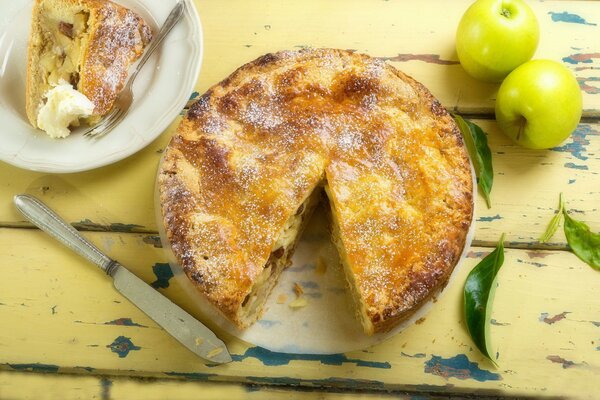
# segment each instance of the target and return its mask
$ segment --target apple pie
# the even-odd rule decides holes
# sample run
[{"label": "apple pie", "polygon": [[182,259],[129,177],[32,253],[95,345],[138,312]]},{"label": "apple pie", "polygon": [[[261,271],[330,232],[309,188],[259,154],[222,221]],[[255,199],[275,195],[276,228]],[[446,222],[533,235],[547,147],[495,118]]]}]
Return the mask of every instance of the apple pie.
[{"label": "apple pie", "polygon": [[473,213],[473,186],[470,164],[461,135],[451,116],[423,85],[381,60],[349,51],[330,49],[306,49],[265,55],[240,68],[227,78],[207,91],[189,110],[163,154],[158,183],[164,227],[174,255],[198,290],[240,329],[248,326],[260,316],[265,301],[289,261],[310,213],[322,198],[331,205],[332,238],[338,249],[360,321],[367,335],[389,330],[410,315],[445,285],[463,250]]}]

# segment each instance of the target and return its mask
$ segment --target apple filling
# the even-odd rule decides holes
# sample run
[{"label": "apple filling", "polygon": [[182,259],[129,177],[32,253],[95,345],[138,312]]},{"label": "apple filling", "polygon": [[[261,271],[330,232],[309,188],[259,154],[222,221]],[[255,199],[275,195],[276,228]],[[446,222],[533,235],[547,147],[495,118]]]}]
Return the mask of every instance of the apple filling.
[{"label": "apple filling", "polygon": [[277,282],[282,271],[291,264],[291,259],[302,232],[307,224],[311,214],[319,203],[321,191],[317,189],[301,204],[296,213],[287,220],[280,234],[272,247],[272,251],[268,260],[265,264],[263,270],[255,282],[250,292],[245,298],[240,311],[240,319],[246,326],[252,324],[260,315],[260,310],[266,301],[268,296]]}]

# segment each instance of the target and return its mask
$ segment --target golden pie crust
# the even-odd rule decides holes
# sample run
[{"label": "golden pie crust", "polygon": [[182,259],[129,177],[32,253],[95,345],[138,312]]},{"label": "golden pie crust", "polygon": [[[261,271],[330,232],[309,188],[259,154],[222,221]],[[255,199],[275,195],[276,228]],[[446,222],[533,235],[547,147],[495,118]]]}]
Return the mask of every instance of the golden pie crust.
[{"label": "golden pie crust", "polygon": [[209,89],[189,110],[164,153],[158,180],[163,223],[174,254],[191,281],[221,312],[240,327],[247,325],[240,317],[240,309],[275,248],[273,247],[287,222],[313,191],[325,186],[332,212],[334,235],[365,331],[369,334],[389,330],[410,315],[446,283],[463,250],[472,217],[473,207],[471,168],[461,135],[451,116],[423,85],[381,60],[350,51],[330,49],[305,49],[265,55],[239,68],[225,80]]}]

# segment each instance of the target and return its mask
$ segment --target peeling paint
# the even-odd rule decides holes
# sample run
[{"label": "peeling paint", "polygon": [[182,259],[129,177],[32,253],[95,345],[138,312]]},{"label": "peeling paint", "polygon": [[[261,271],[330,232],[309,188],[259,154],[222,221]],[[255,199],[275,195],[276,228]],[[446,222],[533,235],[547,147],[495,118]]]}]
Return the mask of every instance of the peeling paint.
[{"label": "peeling paint", "polygon": [[481,217],[476,220],[478,222],[491,222],[495,220],[499,220],[504,219],[498,214],[494,215],[496,216]]},{"label": "peeling paint", "polygon": [[478,364],[470,361],[466,355],[462,354],[459,354],[455,356],[447,359],[434,355],[424,365],[424,372],[443,377],[444,379],[454,378],[464,380],[469,379],[473,379],[481,382],[493,380],[493,381],[502,380],[501,375],[490,371],[479,368]]},{"label": "peeling paint", "polygon": [[[591,125],[579,125],[575,131],[571,135],[569,140],[570,142],[562,146],[551,148],[550,151],[563,152],[567,152],[577,159],[584,161],[588,159],[588,155],[583,154],[587,152],[587,148],[590,144],[589,136],[600,136],[600,132],[593,129]],[[575,182],[573,178],[572,182],[569,179],[569,184]]]},{"label": "peeling paint", "polygon": [[119,336],[110,344],[105,347],[110,348],[112,352],[118,354],[119,358],[126,358],[130,351],[136,351],[141,350],[141,347],[134,345],[130,338],[122,336]]},{"label": "peeling paint", "polygon": [[579,364],[574,363],[573,361],[567,360],[557,355],[550,355],[545,358],[552,362],[562,364],[562,367],[565,369],[578,365]]},{"label": "peeling paint", "polygon": [[56,365],[37,363],[13,364],[8,363],[9,367],[15,370],[20,371],[24,371],[40,373],[57,373],[60,367]]},{"label": "peeling paint", "polygon": [[143,242],[147,244],[151,245],[156,248],[162,248],[162,245],[160,237],[156,235],[148,235],[143,238]]},{"label": "peeling paint", "polygon": [[406,357],[413,358],[425,358],[426,356],[426,354],[424,353],[416,353],[412,355],[402,352],[401,351],[401,355]]},{"label": "peeling paint", "polygon": [[105,322],[104,325],[111,325],[128,326],[141,327],[146,328],[148,327],[134,322],[131,318],[120,318],[107,322]]},{"label": "peeling paint", "polygon": [[243,355],[231,355],[234,361],[240,362],[248,358],[254,358],[258,360],[265,366],[276,366],[287,365],[292,361],[302,360],[303,361],[317,361],[325,365],[341,365],[344,363],[353,363],[359,367],[379,368],[384,369],[390,369],[391,365],[387,362],[380,362],[349,358],[343,354],[332,354],[328,355],[310,354],[298,354],[274,352],[257,346],[248,348]]},{"label": "peeling paint", "polygon": [[587,165],[580,165],[570,162],[564,164],[564,167],[574,169],[583,170],[587,170],[589,169]]},{"label": "peeling paint", "polygon": [[155,263],[152,269],[157,279],[151,283],[151,286],[156,289],[163,288],[169,288],[169,280],[174,276],[171,268],[168,263]]},{"label": "peeling paint", "polygon": [[510,323],[506,323],[500,322],[495,319],[491,319],[490,322],[491,325],[500,326],[507,326],[511,325]]},{"label": "peeling paint", "polygon": [[81,220],[83,221],[72,223],[72,224],[76,229],[86,231],[112,232],[131,233],[138,232],[144,229],[144,226],[134,224],[112,223],[109,225],[103,225],[99,223],[94,222],[88,219]]},{"label": "peeling paint", "polygon": [[600,94],[600,87],[591,85],[587,82],[598,82],[600,85],[600,77],[577,77],[577,80],[579,84],[581,90],[589,94]]},{"label": "peeling paint", "polygon": [[551,325],[566,318],[567,314],[571,313],[567,311],[555,315],[551,317],[550,318],[549,313],[544,312],[540,314],[539,321]]},{"label": "peeling paint", "polygon": [[571,64],[577,64],[582,63],[586,64],[593,63],[594,58],[595,59],[600,58],[600,53],[577,53],[566,57],[562,57],[562,61]]},{"label": "peeling paint", "polygon": [[566,11],[561,12],[548,12],[553,22],[560,22],[580,24],[585,25],[595,26],[598,24],[588,22],[580,16],[576,14],[570,13]]}]

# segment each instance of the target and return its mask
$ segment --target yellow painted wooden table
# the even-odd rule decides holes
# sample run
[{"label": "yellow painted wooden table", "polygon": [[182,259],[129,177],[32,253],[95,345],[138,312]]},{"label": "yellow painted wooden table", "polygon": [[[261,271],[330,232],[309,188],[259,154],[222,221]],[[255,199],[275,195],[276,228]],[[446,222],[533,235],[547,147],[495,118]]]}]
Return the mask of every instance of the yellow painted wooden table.
[{"label": "yellow painted wooden table", "polygon": [[[454,31],[469,1],[428,0],[424,1],[240,1],[196,0],[205,32],[205,58],[196,89],[199,94],[243,64],[266,52],[309,46],[351,48],[388,61],[428,86],[446,108],[474,119],[487,131],[494,159],[495,179],[490,210],[478,196],[474,243],[454,282],[421,323],[372,348],[345,354],[310,356],[271,353],[221,333],[235,360],[226,366],[207,367],[112,289],[111,282],[100,272],[25,222],[12,206],[12,195],[25,192],[39,196],[94,241],[98,246],[187,310],[197,314],[197,308],[169,277],[166,260],[158,240],[153,201],[154,178],[160,155],[179,120],[145,150],[119,163],[93,171],[67,175],[54,175],[25,171],[0,163],[0,324],[0,398],[148,398],[378,398],[384,396],[531,396],[597,398],[600,394],[600,275],[570,253],[562,231],[544,246],[536,241],[556,209],[559,191],[565,193],[570,212],[599,232],[600,220],[600,3],[584,1],[543,1],[531,3],[541,25],[541,42],[535,57],[560,61],[575,73],[584,95],[584,117],[575,133],[562,146],[546,151],[532,151],[517,147],[499,132],[493,119],[493,104],[498,85],[479,83],[468,77],[457,62],[454,46]],[[494,246],[502,231],[507,233],[506,262],[499,274],[491,330],[497,368],[475,350],[467,335],[461,313],[462,283],[468,272]]]}]

